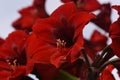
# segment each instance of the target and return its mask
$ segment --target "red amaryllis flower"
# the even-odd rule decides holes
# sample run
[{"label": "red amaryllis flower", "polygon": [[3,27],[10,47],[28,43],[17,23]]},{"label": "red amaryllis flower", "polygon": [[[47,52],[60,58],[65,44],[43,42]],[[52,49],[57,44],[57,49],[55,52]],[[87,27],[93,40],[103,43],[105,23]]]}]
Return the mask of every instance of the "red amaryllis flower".
[{"label": "red amaryllis flower", "polygon": [[34,0],[34,3],[30,6],[22,9],[18,12],[21,14],[21,17],[12,24],[15,29],[24,29],[28,31],[31,31],[31,29],[33,25],[36,20],[36,19],[40,18],[44,18],[49,16],[48,15],[45,10],[45,1],[47,0]]},{"label": "red amaryllis flower", "polygon": [[91,11],[98,10],[96,9],[100,8],[100,6],[101,6],[97,0],[60,0],[65,3],[67,2],[74,1],[79,9],[80,10]]},{"label": "red amaryllis flower", "polygon": [[114,66],[112,65],[108,65],[103,71],[99,77],[98,80],[115,80],[114,76],[112,75],[112,71],[114,68]]},{"label": "red amaryllis flower", "polygon": [[26,74],[26,65],[25,67],[26,63],[26,58],[25,49],[25,45],[26,39],[28,36],[25,32],[21,31],[16,31],[12,33],[7,37],[8,38],[4,41],[6,42],[1,46],[0,47],[0,76],[1,74],[0,79],[3,80],[18,80],[22,77],[20,76],[25,76]]},{"label": "red amaryllis flower", "polygon": [[91,40],[85,40],[85,47],[86,51],[92,60],[94,60],[96,58],[98,50],[99,51],[100,51],[106,47],[107,43],[107,37],[99,32],[100,31],[95,30],[92,35],[90,39]]},{"label": "red amaryllis flower", "polygon": [[91,18],[95,18],[95,16],[94,15],[87,12],[81,12],[77,11],[76,7],[75,7],[74,3],[70,2],[71,3],[66,3],[66,4],[60,7],[56,10],[53,13],[50,17],[50,18],[43,19],[39,19],[36,23],[33,28],[33,32],[31,36],[28,40],[28,44],[27,49],[28,57],[36,61],[34,62],[43,63],[51,63],[58,67],[59,66],[65,61],[70,61],[72,62],[79,58],[80,54],[80,50],[82,49],[84,41],[83,38],[82,34],[82,30],[85,26],[90,20]]},{"label": "red amaryllis flower", "polygon": [[[119,46],[120,40],[120,18],[110,26],[110,37],[112,38],[112,42],[111,45],[110,45],[115,54],[119,57],[120,57],[120,48],[119,50],[120,44]],[[113,8],[117,9],[120,8],[120,6],[114,6]],[[119,9],[118,13],[120,11]]]},{"label": "red amaryllis flower", "polygon": [[15,52],[12,51],[8,49],[1,47],[0,50],[0,76],[1,74],[0,79],[3,80],[18,80],[22,77],[26,75],[26,67],[23,65],[21,66],[22,61],[19,61],[18,62],[18,58],[20,60],[20,58],[17,57],[20,57],[16,55]]},{"label": "red amaryllis flower", "polygon": [[99,10],[100,10],[100,12],[97,16],[97,18],[92,20],[93,24],[94,23],[99,27],[108,32],[109,32],[109,28],[111,23],[111,7],[109,3],[107,4],[103,4]]}]

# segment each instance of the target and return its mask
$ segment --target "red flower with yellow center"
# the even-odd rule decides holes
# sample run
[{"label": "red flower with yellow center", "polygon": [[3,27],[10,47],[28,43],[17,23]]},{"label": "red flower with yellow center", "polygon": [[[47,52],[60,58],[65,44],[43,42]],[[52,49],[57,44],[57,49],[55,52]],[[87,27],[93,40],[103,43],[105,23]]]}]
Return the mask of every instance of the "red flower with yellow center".
[{"label": "red flower with yellow center", "polygon": [[16,80],[20,79],[24,76],[26,76],[26,66],[27,62],[25,50],[25,46],[26,40],[28,36],[24,31],[16,30],[18,31],[13,32],[7,37],[5,41],[0,47],[0,80]]},{"label": "red flower with yellow center", "polygon": [[70,2],[71,3],[66,3],[66,4],[61,6],[56,10],[55,10],[49,18],[43,19],[39,19],[36,23],[33,28],[33,32],[31,36],[28,40],[28,44],[27,49],[28,57],[32,59],[37,63],[43,63],[48,64],[52,63],[53,64],[57,67],[58,67],[63,63],[67,61],[68,62],[73,62],[79,58],[81,54],[80,55],[80,50],[82,49],[84,42],[83,38],[82,31],[86,24],[93,18],[95,18],[95,15],[91,14],[87,12],[79,12],[76,7],[74,3]]}]

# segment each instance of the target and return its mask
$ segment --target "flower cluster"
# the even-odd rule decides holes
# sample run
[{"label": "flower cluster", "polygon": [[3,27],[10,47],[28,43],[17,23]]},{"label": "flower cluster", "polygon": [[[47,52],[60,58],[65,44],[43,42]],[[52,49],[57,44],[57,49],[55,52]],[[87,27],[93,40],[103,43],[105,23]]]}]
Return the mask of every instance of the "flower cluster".
[{"label": "flower cluster", "polygon": [[[120,17],[114,22],[112,24],[111,19],[111,9],[115,9],[118,13],[120,16],[120,6],[118,5],[111,6],[111,4],[109,3],[100,4],[97,0],[61,0],[62,3],[63,1],[63,5],[62,5],[56,9],[53,13],[49,15],[46,11],[45,6],[46,0],[33,0],[33,4],[27,7],[20,10],[19,13],[21,16],[20,18],[13,22],[12,26],[15,28],[15,31],[11,32],[6,39],[4,39],[0,38],[0,80],[34,80],[29,76],[27,75],[32,74],[33,74],[40,80],[115,80],[115,79],[112,73],[113,69],[116,68],[118,72],[117,74],[120,75],[120,48],[119,50],[120,44]],[[83,35],[83,30],[86,26],[88,23],[92,23],[101,29],[106,33],[104,34],[102,33],[98,30],[94,30],[89,39],[86,39]],[[112,38],[112,42],[109,44],[107,44],[108,38]],[[94,14],[95,10],[100,12],[98,14]],[[111,59],[113,56],[117,56],[117,58]],[[109,36],[104,35],[109,33]],[[88,26],[91,27],[92,29],[92,26]]]}]

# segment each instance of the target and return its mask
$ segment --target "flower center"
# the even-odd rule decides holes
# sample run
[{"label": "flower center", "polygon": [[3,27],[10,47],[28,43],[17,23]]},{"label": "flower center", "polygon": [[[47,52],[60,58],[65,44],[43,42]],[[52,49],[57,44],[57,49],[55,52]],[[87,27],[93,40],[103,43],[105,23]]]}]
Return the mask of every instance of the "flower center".
[{"label": "flower center", "polygon": [[[67,53],[66,51],[68,50],[65,47],[66,47],[66,42],[64,40],[61,40],[61,39],[57,39],[56,45],[57,44],[57,48],[58,50],[61,54],[60,56],[62,56],[62,57],[61,57],[62,59],[61,59],[61,63],[63,63],[66,62],[66,56],[63,56],[65,54]],[[62,54],[63,54],[63,55]]]},{"label": "flower center", "polygon": [[65,48],[66,42],[64,40],[58,39],[57,40],[56,44],[57,42],[57,48]]},{"label": "flower center", "polygon": [[6,61],[10,66],[12,70],[16,70],[15,69],[18,65],[18,60],[16,59],[12,59],[14,60],[7,59]]}]

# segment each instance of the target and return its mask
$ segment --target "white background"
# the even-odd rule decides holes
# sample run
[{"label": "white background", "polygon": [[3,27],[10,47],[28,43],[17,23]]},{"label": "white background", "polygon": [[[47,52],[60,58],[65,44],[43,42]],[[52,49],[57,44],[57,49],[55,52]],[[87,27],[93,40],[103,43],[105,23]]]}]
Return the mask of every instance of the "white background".
[{"label": "white background", "polygon": [[[12,22],[16,20],[16,19],[20,17],[19,12],[18,14],[18,10],[19,10],[30,5],[31,5],[33,0],[0,0],[0,37],[5,38],[7,37],[9,33],[10,33],[14,30],[11,26]],[[60,1],[61,0],[47,0],[46,7],[48,13],[51,14],[56,8],[62,4]],[[113,5],[118,5],[120,4],[120,0],[97,0],[101,2],[99,3],[107,3],[109,2]],[[112,17],[112,22],[114,22],[118,17],[118,15],[116,11],[112,9],[112,15],[111,19]],[[87,33],[92,31],[94,29],[87,29],[87,27],[84,31],[84,33]],[[87,34],[83,34],[88,37],[90,36]],[[119,80],[118,78],[115,80]],[[115,76],[117,76],[116,74]]]},{"label": "white background", "polygon": [[[33,0],[0,0],[0,37],[6,38],[8,34],[14,30],[11,26],[12,22],[15,21],[19,16],[20,18],[19,12],[18,14],[18,10],[23,9],[21,8],[27,7],[27,6],[32,4]],[[54,9],[61,5],[62,4],[58,1],[60,0],[48,0],[46,4],[46,5],[50,5],[46,7],[48,10],[49,15]],[[49,6],[49,10],[48,8]]]},{"label": "white background", "polygon": [[[19,10],[24,7],[28,7],[26,6],[31,5],[33,0],[0,0],[0,37],[6,38],[10,32],[12,32],[14,30],[11,26],[12,22],[16,20],[20,15],[19,16],[18,10]],[[59,6],[63,3],[60,2],[60,0],[47,0],[46,7],[48,13],[51,14],[52,12],[53,11]],[[113,5],[117,4],[116,5],[120,4],[120,0],[97,0],[101,2],[99,3],[105,3],[109,2]],[[118,16],[117,13],[114,13],[112,17],[113,22],[114,21],[116,20]],[[87,28],[84,32],[88,31]],[[116,12],[115,9],[114,12]],[[85,34],[86,36],[88,35],[86,34]]]}]

